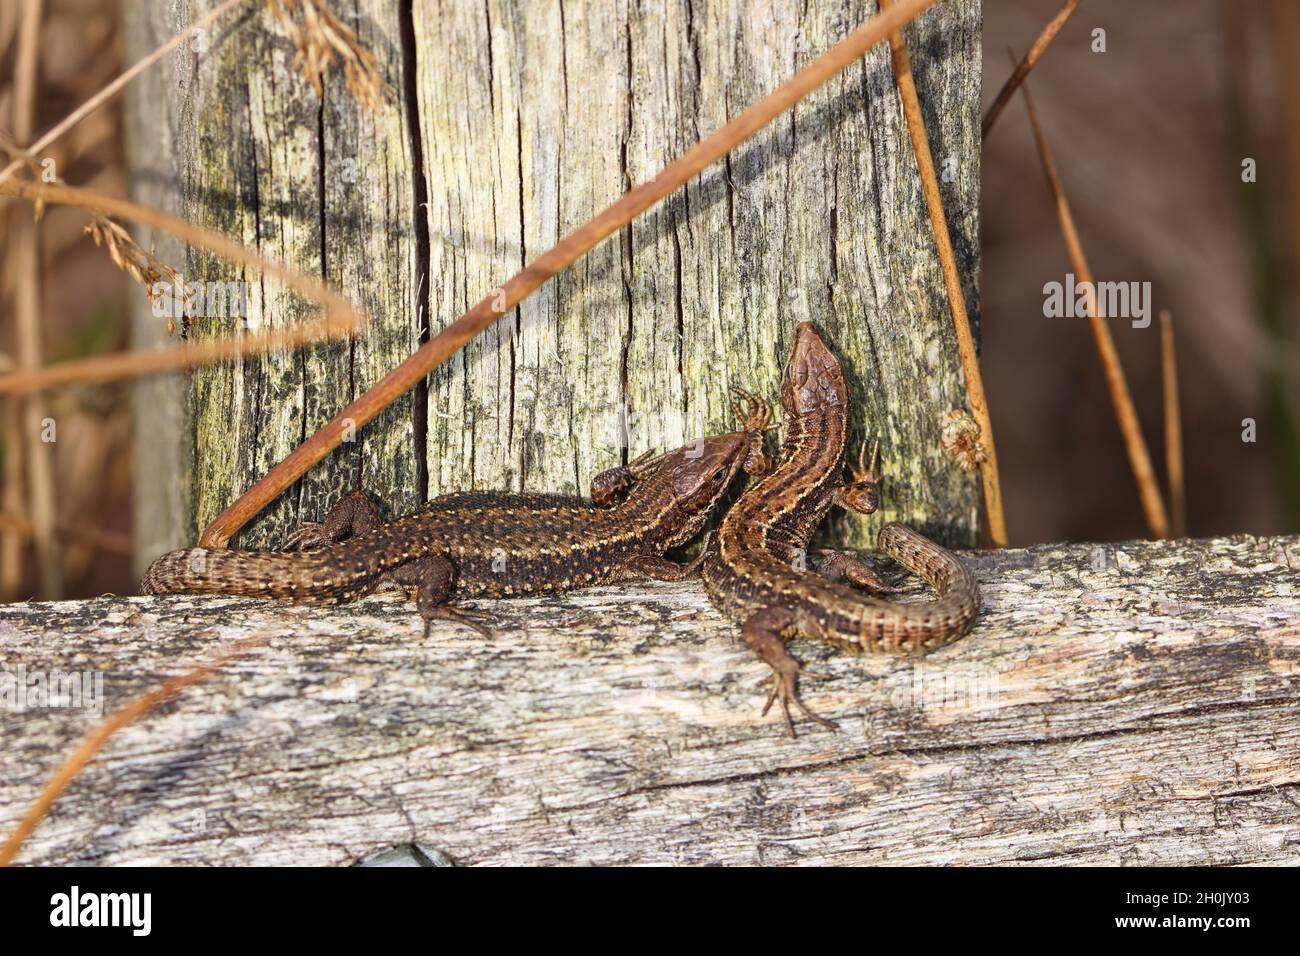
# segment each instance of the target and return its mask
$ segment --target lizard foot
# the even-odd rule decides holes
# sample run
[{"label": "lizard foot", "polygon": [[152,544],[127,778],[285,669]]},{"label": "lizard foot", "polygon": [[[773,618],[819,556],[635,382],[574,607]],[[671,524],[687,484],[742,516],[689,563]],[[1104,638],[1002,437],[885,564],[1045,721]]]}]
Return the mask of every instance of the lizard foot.
[{"label": "lizard foot", "polygon": [[846,581],[870,593],[897,593],[904,589],[886,582],[872,566],[849,553],[835,549],[824,548],[813,551],[817,559],[816,571],[831,581]]},{"label": "lizard foot", "polygon": [[481,621],[491,621],[491,616],[483,612],[452,608],[444,605],[440,605],[432,608],[422,609],[421,613],[424,618],[424,637],[428,640],[433,620],[443,620],[458,623],[471,628],[484,637],[490,638],[494,636],[494,632]]},{"label": "lizard foot", "polygon": [[797,680],[800,675],[813,679],[827,679],[826,675],[804,670],[795,660],[788,659],[789,663],[782,662],[782,666],[773,666],[772,686],[761,715],[766,717],[774,702],[780,702],[788,734],[792,738],[797,737],[790,711],[790,703],[794,704],[804,716],[832,730],[839,730],[836,723],[815,713],[802,701],[797,692]]},{"label": "lizard foot", "polygon": [[304,522],[295,529],[286,541],[285,550],[294,551],[292,550],[304,551],[318,549],[335,543],[325,530],[323,524],[318,522]]}]

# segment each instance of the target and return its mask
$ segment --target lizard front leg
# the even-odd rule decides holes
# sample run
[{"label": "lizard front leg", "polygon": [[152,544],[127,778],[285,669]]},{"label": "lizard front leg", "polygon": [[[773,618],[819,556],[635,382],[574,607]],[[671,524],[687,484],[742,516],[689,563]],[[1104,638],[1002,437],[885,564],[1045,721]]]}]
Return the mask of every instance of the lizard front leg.
[{"label": "lizard front leg", "polygon": [[699,555],[685,564],[680,564],[665,557],[650,554],[636,556],[629,561],[626,567],[625,578],[629,579],[643,577],[664,581],[679,581],[698,576],[703,563],[712,551],[710,547],[713,531],[706,533]]},{"label": "lizard front leg", "polygon": [[665,455],[656,455],[649,450],[627,464],[606,469],[597,474],[592,481],[590,494],[592,503],[602,508],[613,507],[635,483],[659,465]]},{"label": "lizard front leg", "polygon": [[304,522],[290,536],[286,543],[286,550],[309,550],[334,544],[346,537],[367,533],[383,523],[377,503],[370,494],[362,490],[355,490],[342,498],[334,505],[322,522]]}]

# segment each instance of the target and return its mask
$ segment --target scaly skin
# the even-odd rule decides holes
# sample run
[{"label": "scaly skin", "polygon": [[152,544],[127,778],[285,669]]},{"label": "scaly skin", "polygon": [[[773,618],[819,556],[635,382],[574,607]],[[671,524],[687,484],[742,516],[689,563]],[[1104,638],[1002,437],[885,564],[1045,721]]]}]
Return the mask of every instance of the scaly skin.
[{"label": "scaly skin", "polygon": [[963,561],[902,524],[890,523],[878,531],[878,548],[932,585],[940,597],[926,604],[898,604],[865,595],[862,590],[888,591],[868,565],[843,552],[823,551],[817,569],[803,571],[810,537],[834,503],[865,514],[876,509],[880,481],[873,468],[859,471],[847,486],[841,478],[849,423],[848,390],[840,364],[809,322],[799,326],[782,382],[785,438],[774,469],[743,493],[719,525],[712,553],[704,561],[703,580],[714,606],[742,625],[745,641],[774,671],[773,687],[763,714],[779,699],[790,735],[795,734],[788,706],[793,703],[807,716],[829,726],[835,726],[811,712],[798,697],[796,686],[801,667],[784,646],[789,637],[801,635],[864,651],[923,652],[959,639],[971,628],[980,606],[979,587]]},{"label": "scaly skin", "polygon": [[268,552],[192,549],[169,552],[152,563],[141,583],[142,593],[220,593],[328,604],[342,603],[365,595],[387,580],[415,590],[418,609],[425,619],[466,617],[444,606],[450,596],[501,597],[541,594],[641,577],[678,580],[698,570],[700,559],[683,566],[664,558],[664,552],[693,538],[742,466],[757,474],[768,464],[762,453],[762,432],[769,418],[765,404],[751,399],[744,430],[711,437],[654,458],[642,457],[624,468],[601,474],[592,489],[599,503],[562,495],[458,492],[435,499],[419,512],[384,523],[373,500],[360,491],[343,498],[322,523],[303,525],[289,543],[312,550]]}]

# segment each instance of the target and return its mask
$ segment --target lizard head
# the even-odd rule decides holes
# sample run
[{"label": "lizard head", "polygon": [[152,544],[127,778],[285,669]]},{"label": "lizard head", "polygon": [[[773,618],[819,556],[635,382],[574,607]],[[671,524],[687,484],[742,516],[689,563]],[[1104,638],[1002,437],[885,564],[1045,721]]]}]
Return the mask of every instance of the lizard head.
[{"label": "lizard head", "polygon": [[839,361],[826,345],[812,323],[804,322],[797,327],[790,356],[783,373],[781,388],[782,403],[787,421],[819,412],[830,407],[846,405],[848,400],[847,386]]},{"label": "lizard head", "polygon": [[[673,519],[668,523],[671,545],[684,543],[698,532],[739,471],[753,452],[756,437],[747,430],[706,437],[668,454],[660,473],[665,491],[672,500]],[[756,440],[761,454],[761,431]]]},{"label": "lizard head", "polygon": [[670,545],[685,543],[698,532],[739,471],[755,476],[765,474],[770,468],[772,462],[763,449],[763,435],[770,425],[771,413],[765,401],[737,389],[739,401],[732,407],[742,422],[742,430],[700,439],[665,456],[655,475],[656,482],[671,499]]}]

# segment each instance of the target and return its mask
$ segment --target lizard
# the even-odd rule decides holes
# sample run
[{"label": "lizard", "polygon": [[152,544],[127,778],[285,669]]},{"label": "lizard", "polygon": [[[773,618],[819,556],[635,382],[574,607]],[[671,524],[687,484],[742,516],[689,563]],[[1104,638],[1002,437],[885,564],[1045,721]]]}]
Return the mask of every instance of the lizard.
[{"label": "lizard", "polygon": [[679,564],[663,554],[695,537],[739,470],[758,476],[771,464],[763,450],[763,436],[771,417],[764,401],[743,393],[748,408],[732,407],[744,419],[740,430],[708,437],[659,456],[645,456],[596,476],[591,499],[554,494],[461,491],[435,498],[413,514],[384,522],[376,501],[362,490],[345,495],[320,523],[304,523],[289,539],[287,551],[184,548],[161,556],[148,568],[141,582],[141,593],[221,593],[336,605],[364,596],[383,583],[394,583],[413,591],[427,630],[432,619],[456,619],[484,631],[466,614],[446,606],[451,596],[486,597],[528,596],[642,577],[679,581],[697,573],[709,543],[691,563]]},{"label": "lizard", "polygon": [[813,713],[797,694],[797,678],[805,672],[786,647],[785,640],[798,634],[859,651],[924,652],[962,637],[972,626],[981,603],[977,581],[961,559],[901,523],[886,523],[877,534],[878,548],[935,588],[939,598],[924,604],[896,604],[864,593],[891,591],[867,563],[845,552],[823,548],[813,569],[805,569],[808,540],[834,504],[865,515],[878,507],[881,479],[876,470],[878,443],[869,468],[858,465],[847,484],[842,477],[849,422],[849,393],[841,365],[810,322],[799,325],[780,386],[785,434],[774,468],[745,490],[721,520],[701,573],[710,600],[725,615],[741,624],[744,641],[772,670],[772,687],[762,713],[766,715],[776,699],[781,704],[788,733],[794,737],[791,702],[807,717],[834,729],[834,723]]}]

